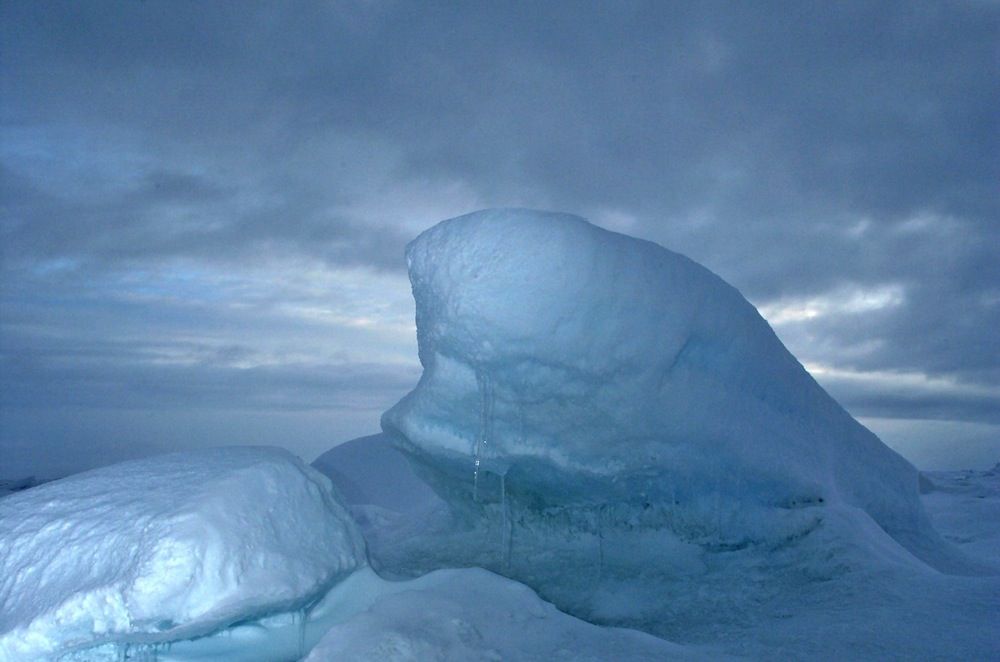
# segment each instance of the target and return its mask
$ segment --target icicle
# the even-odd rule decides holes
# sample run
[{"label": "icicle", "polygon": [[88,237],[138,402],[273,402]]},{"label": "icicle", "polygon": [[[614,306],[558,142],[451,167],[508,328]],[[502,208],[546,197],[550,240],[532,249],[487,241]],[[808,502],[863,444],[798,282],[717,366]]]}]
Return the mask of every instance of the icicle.
[{"label": "icicle", "polygon": [[304,607],[296,614],[297,636],[297,649],[298,653],[297,658],[300,659],[306,655],[306,633],[307,611]]},{"label": "icicle", "polygon": [[478,502],[478,486],[481,464],[490,441],[493,415],[493,391],[492,382],[489,375],[486,371],[477,371],[476,376],[480,399],[480,424],[474,452],[474,480],[473,499]]},{"label": "icicle", "polygon": [[505,473],[500,475],[501,493],[502,526],[502,535],[506,535],[507,521],[506,494],[505,483]]},{"label": "icicle", "polygon": [[715,508],[715,522],[718,541],[720,542],[724,539],[724,535],[722,521],[722,498],[721,493],[722,487],[721,468],[717,466],[715,480],[715,496],[714,500]]},{"label": "icicle", "polygon": [[602,578],[604,562],[604,557],[603,516],[605,506],[602,505],[599,509],[597,515],[597,527],[598,549],[598,582]]},{"label": "icicle", "polygon": [[508,508],[506,496],[505,478],[506,472],[500,475],[501,495],[502,526],[501,533],[501,561],[504,568],[509,567],[511,538],[511,531],[512,523]]},{"label": "icicle", "polygon": [[525,409],[523,402],[518,405],[519,439],[522,444],[526,441],[526,432]]}]

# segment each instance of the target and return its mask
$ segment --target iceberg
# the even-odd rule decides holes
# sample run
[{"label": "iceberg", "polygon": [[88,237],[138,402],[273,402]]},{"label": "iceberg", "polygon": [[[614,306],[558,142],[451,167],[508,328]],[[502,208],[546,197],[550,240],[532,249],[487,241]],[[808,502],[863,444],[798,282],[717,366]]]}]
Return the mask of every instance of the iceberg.
[{"label": "iceberg", "polygon": [[0,660],[132,658],[147,649],[151,660],[175,643],[210,637],[235,625],[257,621],[279,625],[302,624],[310,607],[346,576],[367,564],[364,541],[328,480],[285,450],[260,447],[230,447],[171,454],[103,467],[0,498]]},{"label": "iceberg", "polygon": [[392,546],[392,565],[415,574],[436,567],[478,564],[527,583],[560,607],[591,620],[615,623],[682,621],[680,613],[696,619],[706,610],[731,611],[734,619],[781,587],[834,577],[846,568],[880,563],[961,572],[977,571],[934,531],[919,499],[919,473],[836,403],[786,349],[760,314],[737,290],[705,268],[656,244],[601,229],[573,215],[501,208],[439,222],[407,245],[406,258],[415,301],[418,347],[423,373],[416,388],[382,416],[382,428],[456,515],[453,529]]}]

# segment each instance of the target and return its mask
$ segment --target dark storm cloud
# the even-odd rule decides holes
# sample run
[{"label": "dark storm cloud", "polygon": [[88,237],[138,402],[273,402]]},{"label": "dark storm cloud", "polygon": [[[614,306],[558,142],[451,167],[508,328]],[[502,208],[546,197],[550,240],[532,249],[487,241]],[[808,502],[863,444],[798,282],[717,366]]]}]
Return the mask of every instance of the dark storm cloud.
[{"label": "dark storm cloud", "polygon": [[357,222],[324,212],[308,204],[309,200],[282,198],[250,208],[240,203],[240,190],[224,188],[210,179],[181,172],[163,170],[144,173],[125,191],[103,191],[101,196],[89,194],[85,200],[71,199],[39,190],[23,177],[4,168],[6,212],[14,222],[5,230],[4,261],[11,267],[46,259],[75,258],[84,266],[141,264],[145,261],[181,257],[205,260],[247,260],[266,252],[307,253],[342,265],[364,265],[384,269],[399,269],[406,236],[393,228],[362,228]]},{"label": "dark storm cloud", "polygon": [[[60,283],[92,282],[85,302],[122,304],[114,275],[178,264],[209,265],[233,274],[276,256],[400,272],[404,241],[441,215],[509,205],[562,209],[686,253],[726,278],[757,304],[893,287],[900,293],[891,306],[777,325],[782,337],[802,360],[849,370],[925,375],[931,386],[901,393],[878,381],[823,381],[844,401],[871,416],[916,416],[922,408],[936,417],[990,422],[1000,379],[1000,259],[998,7],[989,2],[587,3],[215,3],[151,2],[7,2],[0,6],[0,92],[4,308],[65,300],[66,310],[81,307]],[[123,389],[140,377],[120,342],[98,364],[61,378],[47,359],[6,384],[85,379],[88,368],[114,377]],[[309,404],[312,369],[289,362],[290,372],[238,373],[235,394],[279,383]],[[214,393],[235,378],[224,372],[186,372],[162,376],[180,389],[189,377]],[[30,329],[5,327],[3,350],[16,356],[15,334],[55,333],[60,317],[53,313]],[[935,378],[970,387],[935,392]],[[392,376],[373,368],[373,374],[394,389]],[[110,329],[116,314],[108,308],[101,318]]]},{"label": "dark storm cloud", "polygon": [[[675,232],[656,223],[709,207],[727,229],[695,232],[696,239],[732,245],[731,233],[755,246],[782,236],[828,243],[818,226],[846,222],[856,213],[886,225],[925,211],[955,216],[977,228],[996,219],[997,139],[995,53],[997,10],[981,3],[829,3],[667,5],[655,3],[581,5],[488,3],[457,12],[447,5],[312,3],[277,8],[243,3],[200,5],[166,3],[24,4],[9,9],[5,87],[19,100],[6,106],[7,121],[109,122],[142,130],[150,150],[167,139],[203,149],[223,149],[246,167],[261,167],[265,180],[289,186],[314,207],[337,194],[336,173],[330,173],[326,197],[303,170],[282,171],[293,148],[328,131],[372,137],[373,150],[387,144],[401,153],[400,177],[445,173],[471,182],[489,198],[503,200],[519,190],[555,206],[581,209],[620,207],[641,215],[645,232],[669,239]],[[753,289],[775,290],[781,274],[750,272]],[[281,224],[276,214],[260,221],[276,233]],[[734,249],[714,246],[726,258]],[[310,227],[299,229],[310,243]]]}]

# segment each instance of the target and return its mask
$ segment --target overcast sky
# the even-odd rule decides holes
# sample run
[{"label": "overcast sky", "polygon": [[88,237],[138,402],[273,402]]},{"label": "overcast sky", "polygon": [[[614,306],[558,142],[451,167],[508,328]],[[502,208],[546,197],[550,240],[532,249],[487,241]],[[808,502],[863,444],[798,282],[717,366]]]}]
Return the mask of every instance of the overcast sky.
[{"label": "overcast sky", "polygon": [[575,212],[602,226],[658,242],[699,261],[735,285],[767,317],[792,351],[846,407],[921,467],[987,467],[1000,459],[1000,81],[1000,5],[993,2],[526,2],[49,2],[6,0],[0,4],[0,237],[0,476],[60,474],[162,450],[211,444],[260,443],[288,446],[308,460],[338,442],[378,430],[378,415],[414,385],[419,376],[410,293],[402,253],[405,242],[436,221],[485,207],[518,206]]}]

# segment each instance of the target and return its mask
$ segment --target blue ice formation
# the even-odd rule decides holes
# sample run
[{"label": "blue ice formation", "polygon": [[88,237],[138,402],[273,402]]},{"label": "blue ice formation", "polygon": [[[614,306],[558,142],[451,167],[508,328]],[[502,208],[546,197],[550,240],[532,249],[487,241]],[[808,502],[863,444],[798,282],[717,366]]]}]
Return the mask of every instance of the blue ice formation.
[{"label": "blue ice formation", "polygon": [[[441,222],[408,244],[406,256],[415,301],[419,355],[424,371],[417,387],[383,416],[382,425],[430,483],[469,522],[492,518],[507,548],[546,529],[588,534],[604,546],[595,554],[604,560],[608,545],[637,547],[629,572],[667,565],[686,555],[681,568],[703,566],[702,553],[781,544],[807,536],[826,520],[865,530],[870,522],[913,555],[944,568],[959,563],[933,531],[918,499],[918,472],[837,404],[786,349],[760,314],[738,291],[698,263],[653,243],[608,231],[568,214],[505,209],[482,211]],[[651,532],[670,534],[647,555],[640,535]],[[536,567],[514,576],[526,577],[552,559],[538,553]]]}]

